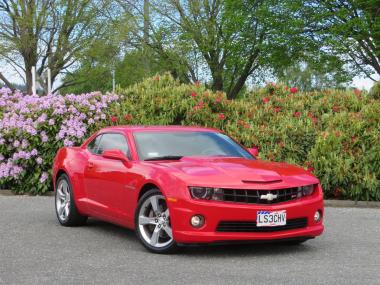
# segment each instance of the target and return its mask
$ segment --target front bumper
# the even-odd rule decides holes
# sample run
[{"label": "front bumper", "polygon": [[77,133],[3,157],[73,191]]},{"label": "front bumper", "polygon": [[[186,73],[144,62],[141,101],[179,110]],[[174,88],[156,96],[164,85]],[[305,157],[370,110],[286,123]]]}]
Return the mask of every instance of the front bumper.
[{"label": "front bumper", "polygon": [[[189,199],[178,200],[169,204],[171,215],[171,221],[173,232],[173,237],[177,243],[213,243],[233,241],[264,241],[299,238],[313,238],[322,234],[324,228],[322,221],[324,215],[323,200],[323,194],[316,195],[278,204],[247,204],[227,202],[202,201]],[[286,210],[287,214],[287,220],[301,218],[307,218],[307,223],[306,227],[295,229],[283,230],[271,232],[225,232],[215,231],[220,221],[256,221],[257,211],[264,211],[275,211]],[[191,226],[190,221],[191,217],[197,214],[205,216],[205,225],[198,229]],[[314,215],[317,210],[321,211],[322,215],[322,219],[319,223],[314,222]]]}]

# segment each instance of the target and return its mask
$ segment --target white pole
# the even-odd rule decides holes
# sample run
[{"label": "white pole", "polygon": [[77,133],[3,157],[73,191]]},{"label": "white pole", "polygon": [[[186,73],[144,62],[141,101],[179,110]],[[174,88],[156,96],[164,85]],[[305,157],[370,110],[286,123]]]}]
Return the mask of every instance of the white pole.
[{"label": "white pole", "polygon": [[35,95],[36,95],[36,79],[35,66],[32,66],[32,71],[31,69],[32,75],[32,94]]},{"label": "white pole", "polygon": [[112,84],[113,88],[112,89],[113,91],[111,92],[115,93],[115,70],[113,70],[112,73]]},{"label": "white pole", "polygon": [[48,83],[47,81],[48,85],[48,94],[52,93],[51,92],[51,71],[49,67],[47,70],[47,75],[48,79],[47,77]]}]

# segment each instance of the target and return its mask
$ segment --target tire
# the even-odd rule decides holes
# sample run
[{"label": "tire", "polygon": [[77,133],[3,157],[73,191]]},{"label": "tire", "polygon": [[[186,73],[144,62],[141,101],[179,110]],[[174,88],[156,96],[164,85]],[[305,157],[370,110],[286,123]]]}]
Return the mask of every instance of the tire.
[{"label": "tire", "polygon": [[177,251],[177,245],[173,237],[170,221],[170,214],[164,197],[160,191],[157,188],[147,191],[140,199],[135,214],[135,230],[138,238],[145,248],[154,253],[171,253]]},{"label": "tire", "polygon": [[57,180],[56,185],[57,185],[55,193],[55,209],[58,221],[63,226],[71,227],[72,226],[81,226],[85,224],[87,220],[87,216],[83,216],[78,212],[73,195],[73,189],[68,176],[65,174],[61,174]]}]

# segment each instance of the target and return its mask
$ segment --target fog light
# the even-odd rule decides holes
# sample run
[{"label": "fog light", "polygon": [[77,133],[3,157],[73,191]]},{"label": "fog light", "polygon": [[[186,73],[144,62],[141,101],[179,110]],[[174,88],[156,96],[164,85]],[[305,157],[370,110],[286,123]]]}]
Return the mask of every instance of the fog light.
[{"label": "fog light", "polygon": [[321,213],[319,210],[315,212],[314,216],[314,220],[315,222],[319,222],[321,219]]},{"label": "fog light", "polygon": [[195,215],[191,218],[190,222],[192,226],[198,228],[203,226],[204,224],[204,217],[200,215]]}]

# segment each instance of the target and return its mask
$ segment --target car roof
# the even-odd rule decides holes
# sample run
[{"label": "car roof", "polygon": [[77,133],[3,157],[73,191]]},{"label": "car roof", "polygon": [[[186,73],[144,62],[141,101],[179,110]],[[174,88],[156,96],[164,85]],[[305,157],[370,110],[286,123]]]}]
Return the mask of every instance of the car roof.
[{"label": "car roof", "polygon": [[99,132],[116,131],[123,131],[121,132],[129,131],[133,131],[131,132],[138,131],[188,131],[209,132],[219,132],[221,131],[213,128],[212,128],[193,126],[185,126],[175,125],[165,126],[157,125],[153,126],[135,125],[122,125],[118,126],[112,126],[104,128]]}]

